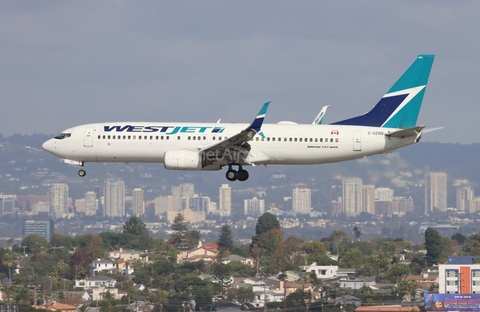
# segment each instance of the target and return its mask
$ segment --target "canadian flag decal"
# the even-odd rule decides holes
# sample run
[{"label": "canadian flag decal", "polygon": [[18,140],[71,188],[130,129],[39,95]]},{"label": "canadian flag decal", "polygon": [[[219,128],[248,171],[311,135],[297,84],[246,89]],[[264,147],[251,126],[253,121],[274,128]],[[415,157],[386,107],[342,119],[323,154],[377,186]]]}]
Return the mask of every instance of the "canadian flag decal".
[{"label": "canadian flag decal", "polygon": [[331,133],[331,135],[339,135],[339,131],[337,130],[332,130]]}]

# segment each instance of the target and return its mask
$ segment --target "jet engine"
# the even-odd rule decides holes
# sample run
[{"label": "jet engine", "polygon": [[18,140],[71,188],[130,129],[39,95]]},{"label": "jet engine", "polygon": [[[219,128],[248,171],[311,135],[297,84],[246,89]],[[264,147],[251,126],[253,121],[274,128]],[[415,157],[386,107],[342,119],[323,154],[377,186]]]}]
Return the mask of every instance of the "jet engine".
[{"label": "jet engine", "polygon": [[164,168],[171,170],[203,170],[201,154],[197,151],[185,150],[172,150],[170,151],[166,151],[164,155]]}]

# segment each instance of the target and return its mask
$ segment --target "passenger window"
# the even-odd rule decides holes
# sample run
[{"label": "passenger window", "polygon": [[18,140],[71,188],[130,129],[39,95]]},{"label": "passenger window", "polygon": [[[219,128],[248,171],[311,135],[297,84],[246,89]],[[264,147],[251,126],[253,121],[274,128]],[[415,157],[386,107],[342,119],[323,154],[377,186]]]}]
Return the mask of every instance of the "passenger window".
[{"label": "passenger window", "polygon": [[297,138],[294,138],[294,142],[297,142]]},{"label": "passenger window", "polygon": [[191,140],[191,136],[188,136],[188,140]]},{"label": "passenger window", "polygon": [[142,138],[142,136],[140,134],[138,138],[140,141]]},{"label": "passenger window", "polygon": [[124,141],[126,138],[126,136],[124,134],[123,137]]},{"label": "passenger window", "polygon": [[323,138],[318,139],[321,141],[319,142],[323,142]]},{"label": "passenger window", "polygon": [[194,136],[191,138],[194,140],[196,140],[196,137]]},{"label": "passenger window", "polygon": [[134,141],[136,138],[135,134],[132,138],[133,138]]},{"label": "passenger window", "polygon": [[314,141],[317,142],[318,142],[318,139],[316,137]]},{"label": "passenger window", "polygon": [[287,140],[287,138],[285,136],[284,139],[285,143]]},{"label": "passenger window", "polygon": [[166,136],[166,140],[169,140],[169,136]]},{"label": "passenger window", "polygon": [[337,142],[338,144],[339,140],[338,137],[337,139],[336,137],[335,142]]},{"label": "passenger window", "polygon": [[333,142],[334,141],[332,137],[330,140],[330,142]]},{"label": "passenger window", "polygon": [[159,138],[162,140],[164,140],[164,137],[162,136]]},{"label": "passenger window", "polygon": [[270,141],[270,138],[268,136],[267,141]]},{"label": "passenger window", "polygon": [[212,136],[212,140],[214,141],[216,137],[214,136]]},{"label": "passenger window", "polygon": [[272,141],[275,141],[275,138],[273,136]]},{"label": "passenger window", "polygon": [[325,138],[325,142],[328,142],[328,138]]},{"label": "passenger window", "polygon": [[98,135],[98,139],[102,138],[100,137],[102,136]]},{"label": "passenger window", "polygon": [[305,138],[304,142],[308,142],[308,138]]},{"label": "passenger window", "polygon": [[150,136],[150,140],[153,140],[153,136]]},{"label": "passenger window", "polygon": [[177,140],[180,140],[182,138],[179,136],[178,135]]},{"label": "passenger window", "polygon": [[159,136],[156,136],[156,140],[159,140]]},{"label": "passenger window", "polygon": [[130,134],[128,137],[128,140],[132,139],[131,138]]},{"label": "passenger window", "polygon": [[289,138],[289,141],[292,142],[292,138]]},{"label": "passenger window", "polygon": [[203,140],[206,140],[206,136],[205,137],[204,135]]},{"label": "passenger window", "polygon": [[259,141],[259,137],[256,137],[256,141]]},{"label": "passenger window", "polygon": [[302,142],[302,138],[299,138],[299,142]]},{"label": "passenger window", "polygon": [[109,135],[106,137],[109,139],[112,137]]}]

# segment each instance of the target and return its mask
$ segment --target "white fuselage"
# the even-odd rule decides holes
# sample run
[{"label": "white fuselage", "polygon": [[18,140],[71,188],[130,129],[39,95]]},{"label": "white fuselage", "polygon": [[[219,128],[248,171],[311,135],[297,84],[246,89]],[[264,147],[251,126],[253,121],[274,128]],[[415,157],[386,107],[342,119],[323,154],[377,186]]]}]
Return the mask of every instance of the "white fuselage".
[{"label": "white fuselage", "polygon": [[[61,133],[69,134],[62,138],[49,139],[43,146],[45,150],[64,159],[82,162],[164,162],[164,153],[173,150],[203,150],[236,134],[246,128],[249,124],[222,123],[184,123],[118,122],[116,123],[104,123],[88,124],[71,128]],[[251,147],[251,162],[246,164],[276,164],[297,165],[330,163],[355,159],[376,154],[385,153],[416,142],[416,136],[402,137],[390,137],[385,135],[398,129],[357,126],[335,125],[273,124],[263,124],[261,132],[248,142]],[[220,167],[204,168],[205,170],[220,169]]]}]

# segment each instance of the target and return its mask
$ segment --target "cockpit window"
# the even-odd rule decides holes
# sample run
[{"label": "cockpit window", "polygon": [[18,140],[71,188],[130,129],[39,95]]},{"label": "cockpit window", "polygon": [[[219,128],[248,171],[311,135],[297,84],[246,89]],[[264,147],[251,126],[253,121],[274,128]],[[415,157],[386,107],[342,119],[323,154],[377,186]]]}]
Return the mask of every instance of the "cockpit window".
[{"label": "cockpit window", "polygon": [[57,139],[62,139],[70,137],[72,135],[69,133],[61,133],[59,134],[53,138]]}]

